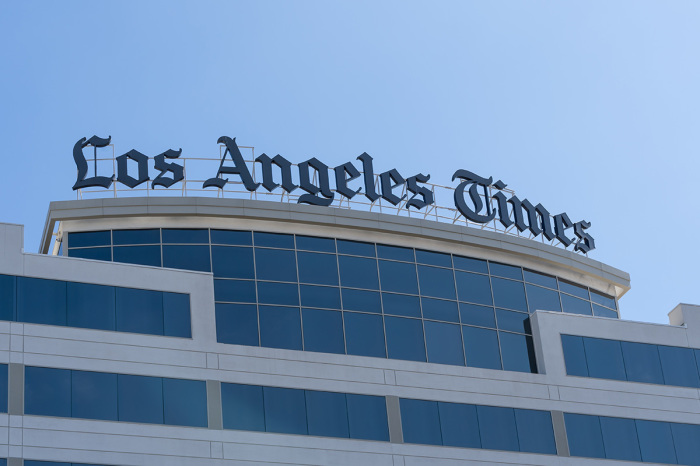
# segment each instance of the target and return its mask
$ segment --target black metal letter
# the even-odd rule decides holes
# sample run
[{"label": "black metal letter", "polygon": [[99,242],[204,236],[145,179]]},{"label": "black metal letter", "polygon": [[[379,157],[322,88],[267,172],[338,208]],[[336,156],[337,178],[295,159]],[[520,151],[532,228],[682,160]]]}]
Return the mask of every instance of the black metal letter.
[{"label": "black metal letter", "polygon": [[353,191],[348,186],[348,182],[360,177],[360,173],[357,169],[350,161],[334,168],[336,185],[336,191],[348,199],[350,199],[360,192],[361,188]]},{"label": "black metal letter", "polygon": [[[103,147],[108,146],[111,140],[111,135],[106,139],[97,137],[95,134],[90,139],[82,138],[74,144],[73,153],[73,157],[78,171],[77,180],[73,187],[73,190],[89,187],[100,187],[109,188],[114,178],[114,173],[111,177],[97,176],[96,172],[97,168],[97,162],[96,151],[97,147]],[[87,162],[82,151],[88,144],[94,146],[94,176],[86,179],[88,168]]]},{"label": "black metal letter", "polygon": [[[175,163],[166,163],[164,159],[176,159],[182,154],[182,148],[177,151],[170,149],[154,157],[155,163],[155,169],[161,171],[152,183],[152,189],[157,185],[167,188],[184,179],[184,167]],[[167,177],[163,175],[168,172],[172,173],[174,177]]]},{"label": "black metal letter", "polygon": [[393,194],[393,189],[402,185],[406,182],[396,169],[392,169],[388,171],[380,174],[380,181],[382,194],[381,197],[393,205],[397,205],[402,200],[408,196],[405,194],[400,198]]},{"label": "black metal letter", "polygon": [[370,155],[365,152],[356,158],[361,161],[363,166],[363,175],[365,186],[365,196],[372,202],[376,201],[380,197],[377,193],[375,189],[374,180],[373,159]]},{"label": "black metal letter", "polygon": [[[334,194],[330,188],[328,166],[318,160],[314,157],[298,165],[300,178],[300,188],[309,193],[300,196],[297,203],[302,203],[314,205],[327,206],[333,202]],[[318,186],[312,184],[309,172],[309,167],[313,168],[318,173]],[[326,199],[318,197],[319,191]]]},{"label": "black metal letter", "polygon": [[[457,209],[469,220],[478,223],[487,223],[495,218],[496,212],[491,210],[490,203],[486,201],[486,207],[487,211],[486,215],[478,214],[484,208],[484,203],[481,196],[478,192],[478,187],[482,186],[484,190],[483,198],[488,199],[487,192],[487,188],[493,182],[493,177],[485,178],[481,177],[469,171],[460,169],[455,172],[452,178],[453,182],[457,178],[464,180],[456,188],[454,194],[454,199]],[[474,205],[474,209],[471,209],[467,204],[464,197],[464,190],[469,185],[469,195],[471,200]]]},{"label": "black metal letter", "polygon": [[566,213],[562,213],[554,216],[554,226],[557,239],[566,247],[572,244],[573,240],[566,236],[565,231],[573,226],[572,222]]},{"label": "black metal letter", "polygon": [[[246,189],[251,192],[257,189],[260,183],[255,183],[247,167],[234,138],[232,139],[226,136],[222,136],[216,142],[225,144],[226,150],[220,164],[216,177],[210,178],[203,183],[203,188],[213,186],[222,189],[228,181],[228,178],[224,179],[220,177],[223,174],[235,174],[239,175]],[[230,156],[235,166],[224,166],[227,152]]]},{"label": "black metal letter", "polygon": [[[425,183],[430,179],[430,175],[418,174],[407,179],[407,188],[409,192],[413,193],[413,195],[406,203],[406,208],[413,207],[419,210],[426,206],[434,203],[434,195],[431,190],[424,186],[419,186],[418,183]],[[420,195],[422,200],[415,198]]]},{"label": "black metal letter", "polygon": [[[120,156],[116,157],[117,165],[117,180],[130,188],[133,188],[149,180],[148,169],[148,157],[145,155],[133,149],[128,152]],[[128,167],[127,163],[128,159],[136,161],[138,168],[138,180],[128,174]]]},{"label": "black metal letter", "polygon": [[254,159],[262,165],[263,180],[262,184],[265,189],[271,192],[281,185],[274,181],[272,169],[273,164],[280,168],[282,177],[282,188],[289,193],[293,192],[298,186],[292,182],[292,170],[291,172],[292,163],[287,160],[279,154],[272,159],[264,153]]},{"label": "black metal letter", "polygon": [[576,243],[574,249],[581,252],[586,253],[591,250],[595,249],[595,243],[594,238],[583,230],[590,228],[591,223],[584,220],[574,223],[574,233],[579,239]]}]

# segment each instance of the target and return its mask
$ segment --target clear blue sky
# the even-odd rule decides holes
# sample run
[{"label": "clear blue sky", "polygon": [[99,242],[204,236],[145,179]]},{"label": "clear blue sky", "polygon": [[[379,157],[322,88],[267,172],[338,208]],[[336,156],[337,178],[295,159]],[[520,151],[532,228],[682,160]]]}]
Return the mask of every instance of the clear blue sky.
[{"label": "clear blue sky", "polygon": [[117,152],[135,148],[152,156],[172,146],[194,156],[216,156],[218,136],[237,137],[239,143],[298,162],[314,155],[330,165],[348,161],[365,151],[374,156],[378,170],[399,167],[403,173],[429,172],[434,183],[449,185],[453,171],[460,168],[505,180],[519,195],[544,204],[551,211],[590,221],[597,246],[591,257],[631,273],[632,289],[621,301],[622,318],[666,323],[666,313],[679,302],[700,303],[698,235],[700,228],[698,177],[700,170],[700,1],[613,1],[559,2],[375,1],[69,2],[3,1],[0,5],[0,176],[0,221],[25,224],[26,251],[36,252],[49,201],[74,198],[75,169],[70,149],[80,137],[112,135]]}]

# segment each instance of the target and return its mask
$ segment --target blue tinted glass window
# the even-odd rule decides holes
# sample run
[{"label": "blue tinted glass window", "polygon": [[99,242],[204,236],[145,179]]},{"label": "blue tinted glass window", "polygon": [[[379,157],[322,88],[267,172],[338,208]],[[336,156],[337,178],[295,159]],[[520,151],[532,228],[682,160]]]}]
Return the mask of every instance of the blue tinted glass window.
[{"label": "blue tinted glass window", "polygon": [[362,356],[386,357],[383,322],[382,315],[365,314],[350,312],[343,312],[346,342],[348,354]]},{"label": "blue tinted glass window", "polygon": [[124,288],[116,288],[116,329],[119,331],[159,335],[163,335],[164,331],[164,321],[162,292]]},{"label": "blue tinted glass window", "polygon": [[383,259],[387,259],[410,262],[414,262],[414,253],[413,249],[394,246],[384,245],[377,245],[377,256]]},{"label": "blue tinted glass window", "polygon": [[605,458],[605,453],[599,418],[595,416],[565,413],[564,416],[569,448],[571,456],[589,457],[596,458]]},{"label": "blue tinted glass window", "polygon": [[209,230],[205,229],[162,229],[162,239],[163,243],[194,243],[205,244],[209,243]]},{"label": "blue tinted glass window", "polygon": [[493,302],[489,277],[485,275],[456,271],[455,276],[459,301],[471,302],[471,303],[491,305]]},{"label": "blue tinted glass window", "polygon": [[[59,462],[47,461],[24,460],[23,465],[26,466],[72,466],[72,464],[70,463]],[[88,465],[76,464],[75,466],[90,466]],[[0,464],[6,465],[6,462]],[[5,459],[0,461],[6,461]]]},{"label": "blue tinted glass window", "polygon": [[385,320],[387,347],[389,358],[418,361],[426,361],[426,355],[423,331],[422,321],[418,319],[412,319],[386,316]]},{"label": "blue tinted glass window", "polygon": [[151,245],[149,246],[115,246],[113,249],[113,258],[114,262],[161,267],[161,245]]},{"label": "blue tinted glass window", "polygon": [[611,318],[618,318],[618,315],[616,311],[609,309],[593,303],[592,305],[593,311],[593,315],[595,316]]},{"label": "blue tinted glass window", "polygon": [[677,462],[670,423],[640,420],[635,420],[636,426],[640,450],[641,450],[641,461],[647,462],[675,464]]},{"label": "blue tinted glass window", "polygon": [[345,394],[339,393],[305,390],[308,427],[308,435],[345,438],[349,437],[348,415]]},{"label": "blue tinted glass window", "polygon": [[163,424],[163,386],[162,379],[158,377],[141,376],[118,374],[118,409],[120,421]]},{"label": "blue tinted glass window", "polygon": [[519,451],[519,447],[515,416],[513,408],[509,408],[486,406],[477,406],[477,410],[479,425],[482,447],[488,449],[515,451]]},{"label": "blue tinted glass window", "polygon": [[693,349],[658,345],[657,347],[661,363],[665,383],[669,385],[673,385],[689,387],[700,387],[700,381],[698,377],[698,371],[696,367],[696,360]]},{"label": "blue tinted glass window", "polygon": [[263,395],[265,411],[265,417],[266,431],[271,432],[294,434],[302,434],[304,435],[308,433],[307,425],[305,397],[304,390],[300,390],[287,388],[269,387],[263,387]]},{"label": "blue tinted glass window", "polygon": [[69,257],[106,261],[112,261],[111,247],[94,247],[93,248],[69,249]]},{"label": "blue tinted glass window", "polygon": [[253,254],[253,249],[248,247],[220,246],[212,246],[212,259],[213,273],[216,277],[229,278],[236,278],[251,279],[255,278]]},{"label": "blue tinted glass window", "polygon": [[163,297],[164,325],[164,335],[176,337],[191,338],[191,333],[190,306],[189,294],[164,292]]},{"label": "blue tinted glass window", "polygon": [[372,257],[376,257],[375,246],[374,244],[361,242],[342,240],[336,240],[338,252],[340,254],[346,254],[359,256]]},{"label": "blue tinted glass window", "polygon": [[15,320],[16,294],[16,279],[14,276],[4,275],[0,275],[0,319],[11,321]]},{"label": "blue tinted glass window", "polygon": [[67,285],[67,325],[74,327],[109,330],[115,330],[115,287],[90,284],[76,283],[69,282]]},{"label": "blue tinted glass window", "polygon": [[452,262],[450,254],[441,253],[419,250],[415,250],[416,258],[416,262],[419,263],[438,266],[443,267],[452,268]]},{"label": "blue tinted glass window", "polygon": [[294,251],[287,250],[259,249],[255,248],[256,273],[259,280],[265,280],[296,282],[297,278],[296,260]]},{"label": "blue tinted glass window", "polygon": [[491,307],[482,306],[464,303],[460,303],[459,305],[461,320],[462,323],[472,325],[492,328],[496,328],[494,309]]},{"label": "blue tinted glass window", "polygon": [[115,421],[118,420],[118,415],[117,374],[95,372],[79,371],[72,371],[72,417],[88,419],[109,420]]},{"label": "blue tinted glass window", "polygon": [[342,315],[341,311],[333,311],[314,309],[303,309],[302,314],[304,345],[304,351],[312,351],[344,354],[345,350]]},{"label": "blue tinted glass window", "polygon": [[472,448],[481,448],[481,444],[477,416],[476,406],[468,404],[462,404],[442,402],[438,402],[438,406],[443,445],[450,446]]},{"label": "blue tinted glass window", "polygon": [[591,305],[590,302],[571,296],[565,294],[561,294],[561,302],[563,307],[563,311],[567,313],[579,314],[584,315],[592,315]]},{"label": "blue tinted glass window", "polygon": [[497,332],[494,330],[466,326],[462,327],[467,366],[494,369],[502,369],[501,363],[498,338]]},{"label": "blue tinted glass window", "polygon": [[163,245],[162,249],[163,253],[163,267],[198,271],[211,272],[210,249],[209,245]]},{"label": "blue tinted glass window", "polygon": [[206,386],[205,381],[164,378],[162,382],[163,384],[163,401],[164,423],[170,425],[175,425],[197,427],[207,427],[207,409]]},{"label": "blue tinted glass window", "polygon": [[71,370],[25,366],[25,372],[24,413],[30,415],[36,415],[66,417],[71,417]]},{"label": "blue tinted glass window", "polygon": [[673,423],[671,427],[675,448],[677,460],[679,464],[688,465],[700,465],[700,442],[697,441],[700,436],[700,425],[696,425]]},{"label": "blue tinted glass window", "polygon": [[396,262],[380,260],[379,265],[381,287],[383,291],[390,291],[402,293],[418,294],[418,288],[416,276],[416,265],[411,263]]},{"label": "blue tinted glass window", "polygon": [[221,383],[221,391],[223,418],[223,425],[224,429],[231,429],[253,431],[265,431],[265,425],[263,401],[263,387],[259,386]]},{"label": "blue tinted glass window", "polygon": [[245,302],[252,303],[256,302],[256,290],[254,281],[230,280],[214,280],[214,293],[216,301],[231,302]]},{"label": "blue tinted glass window", "polygon": [[126,245],[149,244],[160,244],[160,229],[142,229],[140,230],[117,230],[113,231],[113,245]]},{"label": "blue tinted glass window", "polygon": [[564,292],[584,299],[589,299],[588,288],[577,285],[561,280],[559,280],[559,289]]},{"label": "blue tinted glass window", "polygon": [[459,325],[442,323],[429,321],[425,321],[425,331],[428,359],[429,362],[443,364],[460,365],[465,366],[462,339]]},{"label": "blue tinted glass window", "polygon": [[418,274],[419,278],[421,295],[449,299],[456,299],[453,272],[451,269],[446,269],[428,266],[418,265]]},{"label": "blue tinted glass window", "polygon": [[259,316],[261,340],[261,345],[265,347],[302,350],[302,345],[300,313],[300,308],[292,307],[259,306]]},{"label": "blue tinted glass window", "polygon": [[417,296],[401,295],[390,293],[382,293],[382,297],[383,309],[385,314],[398,315],[413,317],[421,317],[420,299]]},{"label": "blue tinted glass window", "polygon": [[454,268],[460,270],[471,272],[475,272],[479,273],[488,274],[488,266],[486,261],[477,259],[463,257],[457,256],[453,256]]},{"label": "blue tinted glass window", "polygon": [[55,325],[66,325],[66,282],[25,277],[17,277],[17,314],[19,322],[24,322]]},{"label": "blue tinted glass window", "polygon": [[84,247],[110,245],[111,243],[111,231],[98,231],[94,232],[88,232],[68,233],[68,244],[70,248],[77,247]]},{"label": "blue tinted glass window", "polygon": [[348,414],[349,432],[350,438],[383,441],[389,441],[389,436],[386,405],[385,398],[380,396],[362,395],[356,394],[346,394]]},{"label": "blue tinted glass window", "polygon": [[503,365],[504,370],[536,373],[537,369],[534,352],[532,337],[524,335],[498,331],[499,335]]},{"label": "blue tinted glass window", "polygon": [[621,348],[619,341],[591,338],[583,338],[589,375],[590,377],[620,380],[626,380],[626,377]]},{"label": "blue tinted glass window", "polygon": [[252,245],[252,232],[248,231],[239,231],[219,230],[211,229],[211,244],[230,245],[235,245],[248,246]]},{"label": "blue tinted glass window", "polygon": [[656,345],[628,342],[621,342],[624,364],[627,376],[629,381],[663,384],[664,382],[658,351]]},{"label": "blue tinted glass window", "polygon": [[606,458],[611,459],[635,461],[641,461],[641,457],[634,419],[627,419],[608,417],[599,417],[606,456]]},{"label": "blue tinted glass window", "polygon": [[590,295],[591,301],[598,304],[608,307],[608,308],[617,309],[615,301],[613,297],[602,294],[591,290]]},{"label": "blue tinted glass window", "polygon": [[521,409],[514,409],[520,450],[533,453],[552,454],[557,454],[552,423],[550,411],[545,411]]},{"label": "blue tinted glass window", "polygon": [[429,319],[453,322],[459,323],[459,313],[457,301],[448,301],[439,299],[425,298],[421,298],[423,316],[425,319]]},{"label": "blue tinted glass window", "polygon": [[502,309],[496,309],[496,316],[499,329],[504,330],[522,333],[529,333],[531,332],[530,328],[529,315],[525,313],[510,311]]},{"label": "blue tinted glass window", "polygon": [[294,249],[294,235],[272,233],[258,232],[254,232],[254,242],[256,247],[268,247],[277,248]]},{"label": "blue tinted glass window", "polygon": [[501,307],[516,310],[527,311],[527,307],[524,288],[524,283],[498,278],[492,278],[492,282],[494,302],[496,307]]},{"label": "blue tinted glass window", "polygon": [[561,310],[561,305],[558,291],[552,290],[529,284],[526,284],[527,299],[529,312],[533,312],[537,310],[555,311],[560,312]]},{"label": "blue tinted glass window", "polygon": [[8,364],[0,364],[0,412],[6,413],[8,410],[8,375]]},{"label": "blue tinted glass window", "polygon": [[216,303],[216,321],[217,341],[221,343],[236,344],[252,346],[259,346],[257,309],[256,305],[250,304],[228,304]]},{"label": "blue tinted glass window", "polygon": [[489,262],[489,266],[491,274],[495,276],[514,279],[519,280],[523,280],[522,269],[519,267],[502,264],[491,262]]},{"label": "blue tinted glass window", "polygon": [[[550,276],[527,270],[523,270],[525,281],[531,283],[555,289],[557,289],[557,281],[555,277]],[[529,292],[528,295],[529,298]]]},{"label": "blue tinted glass window", "polygon": [[299,281],[305,283],[331,285],[338,285],[338,266],[336,258],[337,256],[333,254],[328,254],[308,252],[297,252],[299,272]]},{"label": "blue tinted glass window", "polygon": [[304,236],[296,235],[296,241],[297,249],[302,250],[336,253],[335,243],[335,240],[331,238],[324,238]]},{"label": "blue tinted glass window", "polygon": [[336,309],[341,309],[340,292],[339,288],[326,286],[301,285],[300,289],[301,305],[307,307],[314,307]]},{"label": "blue tinted glass window", "polygon": [[561,335],[563,353],[566,367],[567,375],[587,377],[589,376],[583,342],[583,338],[579,336]]},{"label": "blue tinted glass window", "polygon": [[405,443],[409,443],[438,445],[442,444],[440,429],[440,420],[438,410],[438,403],[434,401],[430,401],[407,399],[402,398],[400,401],[401,421],[403,433],[403,439]]},{"label": "blue tinted glass window", "polygon": [[371,289],[379,290],[379,285],[377,263],[375,259],[364,258],[348,256],[338,256],[340,272],[341,284],[348,287]]},{"label": "blue tinted glass window", "polygon": [[259,303],[271,304],[294,305],[299,305],[299,289],[298,284],[270,282],[257,282],[258,299]]},{"label": "blue tinted glass window", "polygon": [[380,293],[371,291],[348,289],[344,288],[342,290],[342,298],[343,308],[346,310],[380,313],[382,312],[381,300]]}]

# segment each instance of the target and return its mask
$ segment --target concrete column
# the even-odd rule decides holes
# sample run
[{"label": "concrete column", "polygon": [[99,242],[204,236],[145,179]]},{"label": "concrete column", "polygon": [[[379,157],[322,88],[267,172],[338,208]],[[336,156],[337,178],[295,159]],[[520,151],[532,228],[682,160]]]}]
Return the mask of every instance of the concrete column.
[{"label": "concrete column", "polygon": [[10,363],[8,369],[9,386],[8,395],[8,413],[11,415],[24,415],[24,364]]},{"label": "concrete column", "polygon": [[570,456],[563,412],[561,411],[551,411],[552,420],[555,440],[556,447],[558,456],[563,456],[568,457]]},{"label": "concrete column", "polygon": [[403,443],[403,439],[401,419],[399,398],[395,396],[386,396],[387,415],[390,438],[390,443]]},{"label": "concrete column", "polygon": [[206,380],[207,402],[208,425],[209,429],[223,429],[223,419],[221,395],[221,382],[212,380]]}]

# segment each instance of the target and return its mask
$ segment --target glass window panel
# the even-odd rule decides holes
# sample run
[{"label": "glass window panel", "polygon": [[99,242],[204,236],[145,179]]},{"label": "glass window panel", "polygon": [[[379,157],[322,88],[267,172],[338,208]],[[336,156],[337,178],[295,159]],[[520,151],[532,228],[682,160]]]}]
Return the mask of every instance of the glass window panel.
[{"label": "glass window panel", "polygon": [[263,393],[266,431],[271,432],[306,435],[308,432],[307,426],[305,396],[304,390],[274,387],[263,387]]},{"label": "glass window panel", "polygon": [[129,288],[116,288],[116,327],[117,331],[158,335],[163,335],[164,331],[163,294],[157,291],[133,289]]},{"label": "glass window panel", "polygon": [[559,282],[559,289],[564,292],[587,300],[589,299],[588,289],[585,287],[564,281],[560,279]]},{"label": "glass window panel", "polygon": [[252,232],[248,231],[241,231],[221,230],[211,229],[211,244],[230,245],[235,245],[248,246],[252,245]]},{"label": "glass window panel", "polygon": [[119,421],[147,423],[159,424],[163,424],[163,386],[162,379],[158,377],[140,376],[132,375],[118,374],[118,403]]},{"label": "glass window panel", "polygon": [[372,243],[358,242],[354,241],[342,240],[338,239],[336,242],[339,255],[340,254],[345,254],[359,256],[372,257],[376,257],[375,245]]},{"label": "glass window panel", "polygon": [[215,303],[216,313],[216,323],[217,341],[221,343],[236,344],[252,346],[259,346],[257,306],[253,304],[227,304]]},{"label": "glass window panel", "polygon": [[198,427],[208,427],[207,412],[207,402],[206,385],[205,381],[165,378],[162,380],[163,386],[163,400],[164,424],[171,425]]},{"label": "glass window panel", "polygon": [[525,281],[531,283],[542,286],[550,288],[557,289],[557,281],[555,277],[543,274],[528,270],[523,271]]},{"label": "glass window panel", "polygon": [[661,363],[665,384],[671,385],[700,388],[700,381],[698,377],[698,372],[696,364],[696,360],[693,349],[660,345],[657,346]]},{"label": "glass window panel", "polygon": [[525,295],[524,284],[520,282],[498,278],[492,278],[493,295],[495,306],[505,308],[516,310],[527,311],[527,305]]},{"label": "glass window panel", "polygon": [[463,303],[459,303],[460,314],[462,323],[472,325],[492,328],[496,328],[496,325],[494,309],[490,307],[476,305]]},{"label": "glass window panel", "polygon": [[330,254],[307,252],[298,252],[297,255],[299,271],[299,281],[303,283],[333,285],[338,286],[338,271],[337,256],[334,254]]},{"label": "glass window panel", "polygon": [[476,406],[468,404],[463,404],[443,402],[438,402],[438,407],[443,445],[448,446],[471,448],[481,448],[481,444]]},{"label": "glass window panel", "polygon": [[438,409],[438,403],[435,401],[430,401],[400,398],[401,423],[403,432],[403,439],[405,443],[440,445],[442,444],[440,429],[440,421]]},{"label": "glass window panel", "polygon": [[459,312],[457,303],[458,302],[427,298],[421,298],[423,317],[429,319],[445,321],[459,323]]},{"label": "glass window panel", "polygon": [[348,287],[378,290],[379,286],[377,263],[375,259],[364,258],[348,256],[338,256],[340,272],[341,284]]},{"label": "glass window panel", "polygon": [[591,305],[590,302],[565,294],[561,294],[561,300],[564,312],[569,313],[585,315],[592,315]]},{"label": "glass window panel", "polygon": [[314,251],[334,253],[336,252],[335,244],[335,240],[331,238],[325,238],[304,236],[296,235],[296,241],[297,249],[300,250]]},{"label": "glass window panel", "polygon": [[163,245],[162,249],[163,253],[163,267],[207,272],[211,272],[210,246],[206,245]]},{"label": "glass window panel", "polygon": [[259,303],[271,304],[294,305],[299,305],[299,288],[297,284],[269,282],[261,282],[257,282],[258,299]]},{"label": "glass window panel", "polygon": [[41,279],[25,277],[17,277],[17,296],[18,306],[17,311],[18,321],[32,323],[56,325],[66,325],[66,282],[61,281]]},{"label": "glass window panel", "polygon": [[305,390],[306,404],[306,413],[308,424],[308,431],[309,435],[344,438],[349,438],[349,431],[347,407],[345,394],[330,392]]},{"label": "glass window panel", "polygon": [[626,377],[621,348],[619,341],[591,338],[583,338],[588,370],[590,377],[619,380],[626,380]]},{"label": "glass window panel", "polygon": [[488,275],[481,275],[465,272],[456,271],[455,276],[457,288],[458,300],[479,304],[493,305],[490,281]]},{"label": "glass window panel", "polygon": [[600,305],[605,306],[612,309],[617,309],[615,301],[613,297],[596,292],[591,289],[590,295],[591,301]]},{"label": "glass window panel", "polygon": [[421,295],[448,299],[456,299],[453,272],[451,269],[444,269],[430,266],[418,265],[418,273],[420,285],[420,291]]},{"label": "glass window panel", "polygon": [[149,246],[115,246],[113,249],[113,258],[114,262],[160,267],[161,265],[161,245],[151,245]]},{"label": "glass window panel", "polygon": [[489,267],[491,275],[519,280],[523,280],[522,268],[518,267],[504,264],[489,262]]},{"label": "glass window panel", "polygon": [[659,355],[656,345],[628,342],[621,342],[624,364],[627,376],[627,380],[631,381],[649,383],[664,384],[664,382]]},{"label": "glass window panel", "polygon": [[428,361],[434,363],[465,366],[462,338],[459,325],[434,322],[430,321],[424,321],[428,357]]},{"label": "glass window panel", "polygon": [[160,244],[161,241],[159,229],[138,229],[136,230],[114,230],[112,234],[113,236],[113,245],[126,245],[149,244]]},{"label": "glass window panel", "polygon": [[586,361],[586,357],[583,342],[583,338],[579,336],[561,335],[563,353],[565,361],[567,375],[574,376],[588,377],[589,375]]},{"label": "glass window panel", "polygon": [[190,299],[189,294],[164,292],[163,297],[164,325],[164,335],[169,336],[187,338],[191,337]]},{"label": "glass window panel", "polygon": [[304,345],[304,351],[311,351],[344,354],[345,350],[342,315],[341,311],[331,311],[315,309],[303,309],[302,314]]},{"label": "glass window panel", "polygon": [[385,397],[379,396],[352,394],[346,394],[348,414],[349,432],[350,438],[383,441],[389,441],[389,436],[387,415]]},{"label": "glass window panel", "polygon": [[529,336],[499,331],[499,337],[504,371],[505,370],[536,373],[537,369],[532,338]]},{"label": "glass window panel", "polygon": [[256,302],[256,290],[254,281],[230,280],[222,280],[214,279],[214,290],[215,300],[221,302],[247,302],[252,303]]},{"label": "glass window panel", "polygon": [[488,274],[488,268],[487,261],[483,260],[463,257],[457,256],[453,256],[454,268],[460,270],[471,272],[475,272],[484,274]]},{"label": "glass window panel", "polygon": [[606,458],[611,459],[635,461],[641,461],[641,457],[634,419],[626,419],[600,416],[600,422]]},{"label": "glass window panel", "polygon": [[209,229],[162,229],[162,239],[163,243],[190,243],[209,244]]},{"label": "glass window panel", "polygon": [[379,267],[381,284],[382,291],[390,291],[402,293],[418,294],[418,288],[416,276],[416,267],[413,263],[391,262],[393,261],[379,260]]},{"label": "glass window panel", "polygon": [[254,240],[255,246],[260,247],[282,248],[289,249],[294,249],[294,236],[287,234],[270,233],[262,232],[254,232]]},{"label": "glass window panel", "polygon": [[340,292],[339,288],[334,287],[322,286],[301,285],[300,288],[301,302],[302,306],[309,307],[314,307],[336,309],[341,309]]},{"label": "glass window panel", "polygon": [[342,291],[342,302],[344,310],[362,311],[366,312],[381,313],[382,311],[381,298],[379,293],[371,291],[349,289],[343,288]]},{"label": "glass window panel", "polygon": [[552,290],[529,284],[526,284],[527,299],[529,312],[533,312],[537,310],[556,311],[561,313],[561,305],[558,291]]},{"label": "glass window panel", "polygon": [[67,325],[74,327],[108,330],[114,330],[116,325],[115,321],[116,317],[115,310],[115,288],[111,286],[67,282]]},{"label": "glass window panel", "polygon": [[[28,460],[24,460],[23,463],[24,466],[72,466],[72,464],[63,462],[46,461]],[[88,465],[76,464],[76,466],[90,466]],[[6,462],[0,464],[6,466]],[[6,460],[1,460],[4,461]]]},{"label": "glass window panel", "polygon": [[639,446],[641,450],[641,461],[645,462],[674,464],[677,462],[670,423],[641,420],[635,420]]},{"label": "glass window panel", "polygon": [[395,246],[383,245],[377,244],[377,255],[379,258],[409,262],[413,262],[415,261],[413,249],[409,248],[399,247]]},{"label": "glass window panel", "polygon": [[617,312],[611,309],[606,308],[596,304],[592,304],[593,312],[593,316],[612,318],[618,318],[618,316]]},{"label": "glass window panel", "polygon": [[529,318],[529,314],[500,309],[496,309],[496,316],[499,329],[516,332],[530,334],[531,332]]},{"label": "glass window panel", "polygon": [[8,275],[0,275],[0,320],[14,321],[16,312],[16,277]]},{"label": "glass window panel", "polygon": [[363,314],[351,312],[344,312],[343,314],[347,349],[347,354],[362,356],[382,357],[386,357],[383,322],[382,316],[370,314]]},{"label": "glass window panel", "polygon": [[482,448],[489,449],[515,451],[519,451],[518,437],[514,412],[513,408],[509,408],[486,406],[477,406],[477,413],[478,417]]},{"label": "glass window panel", "polygon": [[595,416],[584,415],[568,413],[564,413],[565,424],[570,453],[572,456],[598,458],[605,458],[605,453],[599,418]]},{"label": "glass window panel", "polygon": [[72,375],[72,417],[79,418],[118,421],[118,413],[117,374],[96,372],[81,371],[73,370]]},{"label": "glass window panel", "polygon": [[417,296],[401,295],[390,293],[382,293],[382,297],[383,309],[385,314],[398,315],[413,317],[421,317],[420,301]]},{"label": "glass window panel", "polygon": [[259,316],[261,340],[261,345],[265,347],[302,350],[302,345],[300,313],[300,308],[292,307],[259,306]]},{"label": "glass window panel", "polygon": [[494,369],[502,369],[499,347],[498,336],[496,331],[482,328],[464,326],[462,327],[467,366]]},{"label": "glass window panel", "polygon": [[687,465],[700,465],[700,442],[697,441],[700,437],[700,425],[695,425],[676,423],[672,423],[671,427],[675,449],[678,464]]},{"label": "glass window panel", "polygon": [[248,247],[222,246],[212,246],[212,263],[214,276],[225,278],[236,278],[251,279],[255,278],[254,262],[253,255],[253,249]]},{"label": "glass window panel", "polygon": [[111,247],[92,247],[94,248],[69,249],[69,256],[75,258],[79,258],[95,260],[108,261],[112,260]]},{"label": "glass window panel", "polygon": [[24,414],[35,415],[65,417],[71,417],[71,370],[25,366],[24,397]]},{"label": "glass window panel", "polygon": [[255,248],[256,273],[259,280],[265,280],[297,282],[297,275],[296,260],[294,251],[288,250],[260,249]]},{"label": "glass window panel", "polygon": [[452,268],[452,260],[450,254],[427,251],[419,250],[415,250],[416,258],[416,262],[419,263],[438,266],[443,267]]},{"label": "glass window panel", "polygon": [[259,386],[227,383],[221,383],[221,391],[223,418],[223,425],[224,429],[231,429],[251,431],[265,431],[265,425],[263,401],[263,387]]},{"label": "glass window panel", "polygon": [[550,411],[546,411],[522,409],[514,409],[520,450],[526,452],[557,455],[557,453]]},{"label": "glass window panel", "polygon": [[0,412],[7,413],[8,411],[8,393],[9,389],[8,382],[9,384],[8,369],[8,364],[0,364]]},{"label": "glass window panel", "polygon": [[86,247],[107,245],[111,245],[111,232],[109,231],[82,232],[68,233],[68,244],[70,248],[79,247]]},{"label": "glass window panel", "polygon": [[419,361],[426,362],[426,355],[422,321],[418,319],[412,319],[386,316],[385,321],[386,335],[388,355],[389,359],[397,359]]}]

